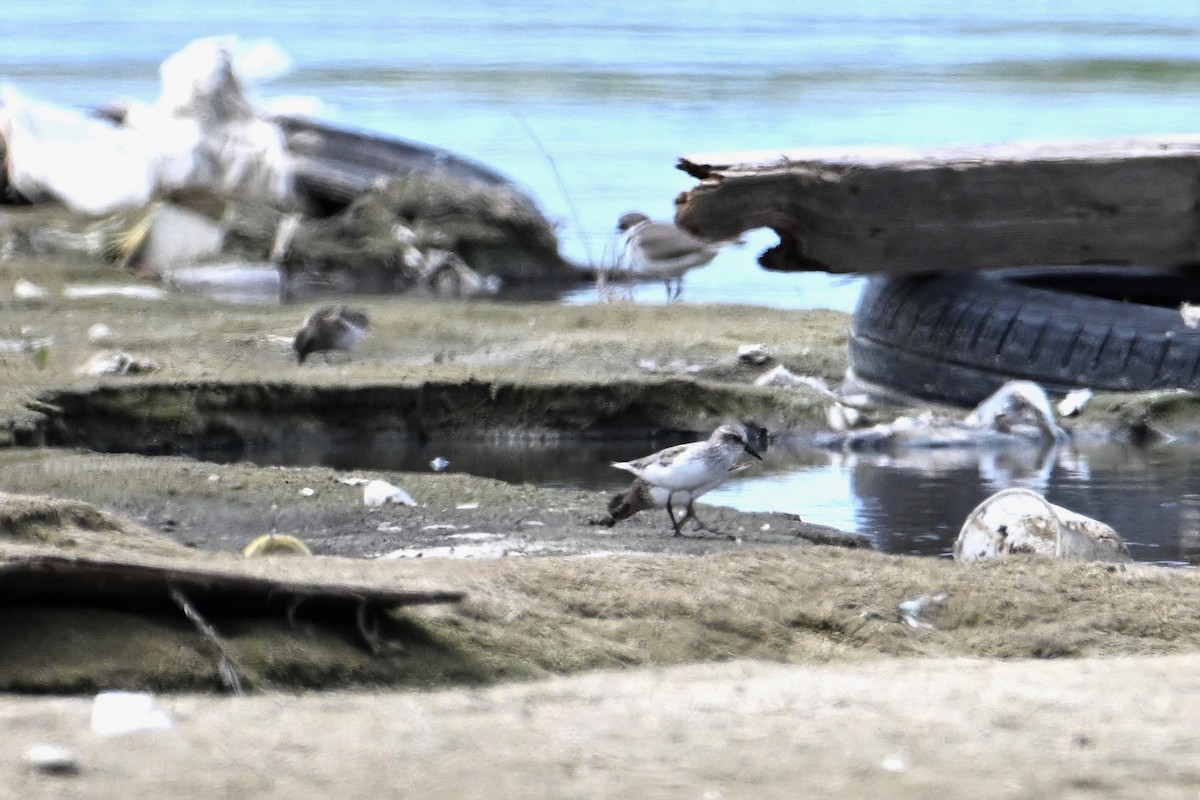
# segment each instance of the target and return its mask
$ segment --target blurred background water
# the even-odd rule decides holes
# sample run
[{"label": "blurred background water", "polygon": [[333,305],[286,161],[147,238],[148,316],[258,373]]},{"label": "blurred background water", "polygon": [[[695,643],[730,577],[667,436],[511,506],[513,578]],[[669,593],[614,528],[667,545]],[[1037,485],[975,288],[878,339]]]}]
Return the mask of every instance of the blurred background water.
[{"label": "blurred background water", "polygon": [[[612,260],[616,217],[631,208],[669,219],[675,196],[695,183],[674,167],[678,157],[699,152],[785,149],[813,145],[933,145],[1200,132],[1200,4],[1165,0],[1126,2],[955,0],[804,2],[596,2],[465,0],[442,4],[369,0],[340,4],[307,0],[191,3],[119,0],[5,0],[0,6],[0,80],[38,98],[78,106],[157,97],[159,62],[197,37],[230,34],[269,44],[257,71],[274,77],[250,86],[259,104],[313,115],[332,123],[431,143],[483,161],[525,185],[560,226],[563,251],[580,263]],[[803,452],[770,463],[764,477],[731,484],[705,499],[741,507],[794,511],[809,520],[871,533],[888,550],[943,553],[966,512],[991,491],[1030,480],[1053,501],[1137,532],[1140,559],[1196,561],[1197,499],[1190,451],[1162,449],[1135,456],[1113,449],[1073,453],[1017,475],[998,470],[989,455],[954,464],[910,463]],[[686,279],[682,301],[852,310],[859,288],[858,279],[764,272],[754,259],[775,237],[760,231]],[[558,463],[561,454],[533,453],[525,460],[510,454],[475,468],[514,480],[539,480],[512,465]],[[575,482],[609,486],[620,476],[592,480],[587,470],[606,469],[607,453],[595,456]],[[635,289],[639,302],[663,302],[660,284]],[[566,302],[593,302],[596,292],[587,288]],[[408,458],[419,469],[428,452]]]},{"label": "blurred background water", "polygon": [[[786,149],[809,145],[899,144],[926,145],[1194,132],[1200,130],[1200,4],[1155,0],[1137,3],[1025,0],[916,0],[819,3],[766,0],[748,3],[611,0],[607,2],[461,0],[445,4],[367,0],[344,4],[303,0],[188,4],[150,0],[6,0],[0,6],[0,79],[40,98],[85,107],[125,98],[154,99],[161,59],[199,37],[227,34],[271,43],[290,60],[273,80],[252,87],[260,101],[282,101],[328,121],[442,146],[487,163],[525,184],[562,228],[563,250],[581,263],[612,257],[615,218],[631,208],[669,219],[675,195],[695,182],[674,168],[678,157],[696,152]],[[766,273],[754,261],[775,237],[761,232],[686,279],[684,301],[852,309],[859,287],[854,279]],[[663,302],[661,285],[638,290],[639,301]],[[588,302],[595,293],[583,291],[571,301]]]}]

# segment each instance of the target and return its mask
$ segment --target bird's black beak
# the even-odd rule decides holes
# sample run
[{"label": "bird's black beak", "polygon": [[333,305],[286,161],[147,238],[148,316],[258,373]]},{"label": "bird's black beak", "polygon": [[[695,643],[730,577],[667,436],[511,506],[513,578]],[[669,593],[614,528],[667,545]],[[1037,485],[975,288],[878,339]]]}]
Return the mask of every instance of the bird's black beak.
[{"label": "bird's black beak", "polygon": [[751,455],[760,460],[764,460],[762,456],[748,444],[744,445],[744,450]]}]

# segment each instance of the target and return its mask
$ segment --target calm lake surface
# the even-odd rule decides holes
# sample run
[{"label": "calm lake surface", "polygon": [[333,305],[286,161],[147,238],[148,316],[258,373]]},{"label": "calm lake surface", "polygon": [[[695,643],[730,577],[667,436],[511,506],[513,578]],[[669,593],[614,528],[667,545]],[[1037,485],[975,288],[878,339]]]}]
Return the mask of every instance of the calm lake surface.
[{"label": "calm lake surface", "polygon": [[[270,79],[250,84],[255,98],[270,109],[306,112],[330,122],[443,146],[493,166],[526,186],[560,225],[564,252],[582,263],[612,259],[615,218],[631,208],[670,218],[675,195],[694,183],[673,165],[690,153],[862,144],[934,145],[1200,132],[1200,4],[1161,0],[1134,3],[922,0],[829,3],[613,2],[586,4],[541,0],[516,3],[470,0],[441,4],[406,2],[171,2],[6,0],[0,6],[0,81],[41,99],[82,106],[157,96],[159,62],[195,38],[230,33],[257,44],[249,67]],[[761,475],[711,493],[707,500],[743,507],[795,511],[808,520],[871,533],[888,550],[940,553],[972,507],[993,491],[1016,484],[1040,488],[1054,502],[1107,521],[1128,537],[1139,559],[1193,561],[1197,489],[1190,447],[1131,452],[1111,447],[1060,452],[1035,472],[1011,471],[1000,459],[973,459],[947,466],[927,454],[909,463],[806,451],[773,454]],[[859,279],[764,273],[754,259],[775,237],[755,231],[744,247],[727,250],[710,266],[687,276],[682,302],[852,310],[860,288]],[[505,476],[515,480],[552,481],[567,453],[507,456],[532,471]],[[634,289],[637,302],[663,303],[661,284]],[[467,469],[467,452],[413,455],[414,465],[440,454]],[[597,302],[594,290],[580,290],[563,302]],[[594,483],[585,469],[580,483],[616,488],[620,475]],[[607,470],[605,453],[588,470]]]}]

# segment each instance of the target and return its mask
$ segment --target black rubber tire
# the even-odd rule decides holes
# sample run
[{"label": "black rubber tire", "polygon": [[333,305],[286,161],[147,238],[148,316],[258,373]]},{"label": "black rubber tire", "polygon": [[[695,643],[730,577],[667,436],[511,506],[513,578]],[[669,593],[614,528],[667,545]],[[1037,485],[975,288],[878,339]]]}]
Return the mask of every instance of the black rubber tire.
[{"label": "black rubber tire", "polygon": [[1084,387],[1099,391],[1123,391],[1168,388],[1200,389],[1200,330],[1190,329],[1183,322],[1178,306],[1183,300],[1200,301],[1200,280],[1191,275],[1119,268],[1019,270],[903,278],[874,277],[867,282],[854,315],[849,347],[851,368],[858,378],[928,400],[967,406],[976,404],[1009,379],[1033,380],[1053,394]]}]

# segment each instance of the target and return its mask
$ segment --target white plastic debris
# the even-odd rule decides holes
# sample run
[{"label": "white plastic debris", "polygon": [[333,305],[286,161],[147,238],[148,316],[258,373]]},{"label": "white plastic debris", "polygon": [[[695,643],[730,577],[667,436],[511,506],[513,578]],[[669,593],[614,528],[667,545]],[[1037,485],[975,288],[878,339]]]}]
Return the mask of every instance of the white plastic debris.
[{"label": "white plastic debris", "polygon": [[166,711],[160,707],[152,694],[144,692],[105,691],[96,695],[93,705],[91,719],[91,727],[94,732],[101,735],[119,735],[142,731],[162,730],[169,729],[173,723]]},{"label": "white plastic debris", "polygon": [[1092,389],[1085,388],[1072,391],[1066,394],[1060,401],[1057,406],[1058,413],[1064,417],[1071,417],[1079,413],[1083,409],[1093,396]]},{"label": "white plastic debris", "polygon": [[975,508],[966,520],[954,544],[953,553],[956,561],[968,562],[1021,553],[1077,560],[1116,562],[1130,562],[1131,558],[1125,545],[1115,530],[1104,523],[1050,503],[1037,492],[1021,488],[1010,488],[996,493]]},{"label": "white plastic debris", "polygon": [[810,389],[835,402],[846,403],[852,398],[841,396],[830,388],[828,383],[823,379],[818,377],[797,375],[781,364],[779,364],[759,376],[753,383],[757,386],[771,386],[802,387]]},{"label": "white plastic debris", "polygon": [[96,376],[105,375],[125,375],[142,374],[154,371],[159,368],[157,362],[150,359],[121,351],[103,351],[95,354],[76,370],[79,374]]},{"label": "white plastic debris", "polygon": [[231,55],[236,39],[215,38],[197,40],[166,59],[160,69],[163,90],[155,104],[131,104],[122,126],[83,112],[28,98],[8,87],[0,95],[7,117],[7,162],[10,184],[25,197],[36,200],[53,197],[79,213],[102,216],[126,207],[143,206],[155,197],[186,189],[208,189],[221,194],[239,194],[275,202],[286,201],[292,194],[292,169],[283,134],[278,125],[258,115],[246,98]]},{"label": "white plastic debris", "polygon": [[978,405],[963,420],[969,426],[1004,432],[1009,432],[1020,425],[1033,426],[1048,440],[1055,441],[1066,436],[1056,423],[1054,411],[1044,390],[1039,384],[1029,381],[1009,381]]},{"label": "white plastic debris", "polygon": [[936,629],[935,626],[922,618],[925,613],[935,611],[943,605],[947,597],[946,593],[941,593],[934,595],[924,595],[901,603],[897,606],[901,616],[901,620],[911,627],[917,629]]},{"label": "white plastic debris", "polygon": [[0,340],[0,353],[35,353],[41,350],[53,347],[54,343],[53,337],[42,337],[26,336],[27,331],[23,330],[22,334],[25,338],[13,340],[8,339]]},{"label": "white plastic debris", "polygon": [[858,426],[862,418],[862,413],[857,409],[834,401],[826,408],[826,419],[831,429],[840,432],[844,432]]},{"label": "white plastic debris", "polygon": [[795,386],[810,385],[804,379],[796,375],[780,363],[766,372],[754,381],[754,385],[759,386]]},{"label": "white plastic debris", "polygon": [[89,343],[96,344],[110,342],[113,336],[113,331],[108,325],[101,323],[96,323],[89,327],[87,334],[87,339]]},{"label": "white plastic debris", "polygon": [[379,507],[391,502],[410,506],[417,506],[416,502],[404,489],[382,480],[371,480],[364,487],[364,504],[369,507]]},{"label": "white plastic debris", "polygon": [[43,773],[57,775],[68,775],[78,772],[78,756],[72,748],[60,745],[39,743],[29,746],[25,751],[24,760],[32,768]]},{"label": "white plastic debris", "polygon": [[164,277],[167,283],[177,290],[198,294],[226,302],[241,303],[258,303],[278,300],[283,290],[283,279],[278,267],[267,262],[227,262],[223,263],[179,267],[168,271]]},{"label": "white plastic debris", "polygon": [[126,285],[78,285],[64,287],[63,296],[68,299],[86,299],[106,297],[117,297],[129,299],[163,301],[168,297],[168,293],[160,287],[152,286]]},{"label": "white plastic debris", "polygon": [[1200,324],[1200,304],[1193,304],[1185,301],[1180,304],[1179,310],[1182,321],[1188,328],[1197,328]]},{"label": "white plastic debris", "polygon": [[771,357],[771,352],[764,342],[738,346],[737,355],[739,361],[756,366],[760,366],[766,363]]},{"label": "white plastic debris", "polygon": [[464,503],[456,505],[456,510],[474,510],[479,508],[480,504],[477,502],[470,503]]},{"label": "white plastic debris", "polygon": [[[947,451],[951,449],[1006,446],[1012,444],[1036,444],[1041,447],[1065,441],[1069,436],[1057,423],[1054,411],[1043,389],[1035,383],[1024,381],[1012,381],[1004,385],[962,419],[953,419],[928,409],[915,416],[902,416],[889,423],[841,431],[827,442],[849,449],[936,449]],[[830,425],[834,427],[838,420],[830,416]]]},{"label": "white plastic debris", "polygon": [[431,460],[429,463],[431,469],[436,472],[443,472],[448,468],[450,464],[449,460],[440,456]]},{"label": "white plastic debris", "polygon": [[25,304],[39,304],[45,302],[50,296],[50,292],[46,289],[25,279],[21,278],[16,280],[13,290],[13,296],[15,300]]}]

